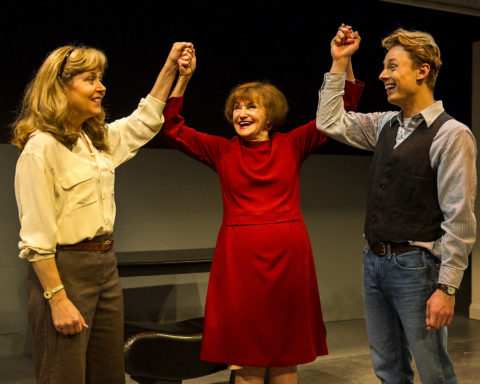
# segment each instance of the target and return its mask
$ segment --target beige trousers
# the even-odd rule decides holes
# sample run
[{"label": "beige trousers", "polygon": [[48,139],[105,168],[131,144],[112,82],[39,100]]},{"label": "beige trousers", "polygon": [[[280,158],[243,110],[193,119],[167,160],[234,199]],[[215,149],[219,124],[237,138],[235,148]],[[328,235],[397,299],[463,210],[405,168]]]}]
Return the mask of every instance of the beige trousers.
[{"label": "beige trousers", "polygon": [[57,332],[54,328],[49,305],[43,296],[43,289],[31,265],[30,266],[27,280],[29,321],[33,331],[33,351],[36,374],[38,384],[125,384],[123,341],[123,296],[117,270],[115,254],[113,248],[105,252],[96,251],[90,252],[86,251],[58,250],[56,257],[56,261],[60,276],[68,297],[81,313],[89,327],[76,335],[66,336]]}]

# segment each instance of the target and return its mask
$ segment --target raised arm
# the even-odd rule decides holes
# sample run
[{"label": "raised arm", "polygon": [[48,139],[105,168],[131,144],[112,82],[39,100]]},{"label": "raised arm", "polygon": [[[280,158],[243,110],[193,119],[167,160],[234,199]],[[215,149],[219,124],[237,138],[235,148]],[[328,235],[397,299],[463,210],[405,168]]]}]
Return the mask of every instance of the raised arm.
[{"label": "raised arm", "polygon": [[171,87],[175,79],[178,70],[180,67],[180,72],[185,71],[189,64],[191,57],[194,53],[193,44],[186,42],[178,42],[173,44],[173,45],[165,63],[158,76],[150,94],[151,95],[160,101],[165,103],[170,93]]},{"label": "raised arm", "polygon": [[130,159],[137,153],[140,148],[150,140],[158,133],[164,122],[163,111],[173,83],[178,72],[178,68],[187,66],[192,59],[193,47],[192,43],[182,42],[173,44],[168,56],[148,96],[140,101],[137,109],[129,116],[125,118],[117,120],[108,126],[108,136],[110,152],[112,157],[113,165],[115,167]]},{"label": "raised arm", "polygon": [[184,94],[187,86],[196,68],[196,61],[195,50],[193,49],[189,52],[191,53],[190,60],[179,61],[178,65],[179,71],[179,76],[176,84],[170,96],[171,97],[182,97]]},{"label": "raised arm", "polygon": [[354,32],[350,27],[342,24],[330,44],[332,59],[332,65],[329,73],[325,74],[323,85],[319,93],[319,100],[316,123],[319,130],[337,141],[362,149],[370,150],[374,149],[379,131],[389,119],[393,117],[393,112],[381,113],[370,113],[366,114],[349,112],[352,108],[347,104],[348,96],[347,89],[357,82],[353,73],[351,57],[358,49],[361,40],[358,32]]},{"label": "raised arm", "polygon": [[187,126],[181,113],[183,102],[183,98],[187,85],[191,78],[196,68],[196,60],[195,51],[192,49],[191,59],[183,63],[179,61],[179,75],[174,89],[171,94],[164,111],[165,122],[160,132],[162,139],[172,147],[177,149],[197,160],[215,169],[215,164],[218,157],[220,143],[225,143],[229,141],[221,137],[205,134]]},{"label": "raised arm", "polygon": [[353,70],[351,60],[352,55],[358,50],[361,39],[357,31],[353,31],[351,27],[344,24],[342,24],[339,28],[335,36],[331,42],[331,46],[332,66],[329,72],[336,73],[347,73],[347,80],[354,81]]}]

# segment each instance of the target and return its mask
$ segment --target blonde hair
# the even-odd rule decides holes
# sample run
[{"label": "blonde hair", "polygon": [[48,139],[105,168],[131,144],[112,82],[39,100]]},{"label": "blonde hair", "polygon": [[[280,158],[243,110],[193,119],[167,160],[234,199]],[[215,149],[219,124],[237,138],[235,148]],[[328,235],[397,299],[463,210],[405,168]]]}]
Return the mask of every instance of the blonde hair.
[{"label": "blonde hair", "polygon": [[275,129],[282,125],[286,117],[288,110],[288,103],[283,93],[276,87],[270,83],[262,82],[251,82],[238,85],[231,90],[225,104],[224,115],[231,124],[233,120],[233,112],[236,102],[245,100],[257,102],[265,108],[266,116],[266,120],[269,122],[271,129]]},{"label": "blonde hair", "polygon": [[[50,134],[61,143],[71,149],[78,139],[80,132],[74,132],[69,125],[69,100],[66,90],[66,85],[74,76],[87,71],[98,70],[103,73],[107,65],[106,55],[101,50],[83,46],[63,46],[51,52],[46,58],[32,80],[26,88],[18,116],[12,125],[13,129],[13,135],[11,143],[22,151],[26,144],[32,132],[39,130]],[[88,135],[95,147],[99,150],[108,151],[106,136],[105,113],[102,106],[101,114],[88,119],[83,123],[82,128]]]},{"label": "blonde hair", "polygon": [[382,46],[387,49],[387,51],[396,46],[401,46],[408,52],[414,64],[418,67],[425,63],[429,64],[430,70],[426,80],[427,86],[432,90],[434,89],[437,78],[442,62],[440,56],[440,50],[431,34],[420,31],[410,31],[400,28],[399,28],[382,40]]}]

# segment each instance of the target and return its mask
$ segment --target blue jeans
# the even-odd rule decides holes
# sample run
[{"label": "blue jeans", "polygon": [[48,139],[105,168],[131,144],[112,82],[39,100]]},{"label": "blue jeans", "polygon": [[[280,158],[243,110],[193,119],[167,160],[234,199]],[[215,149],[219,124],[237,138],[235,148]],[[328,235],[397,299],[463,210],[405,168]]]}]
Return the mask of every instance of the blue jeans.
[{"label": "blue jeans", "polygon": [[378,256],[367,248],[364,252],[363,273],[363,291],[367,330],[373,366],[377,377],[385,384],[400,384],[413,383],[414,375],[411,366],[412,354],[415,361],[418,373],[423,384],[456,384],[457,380],[453,365],[447,353],[447,328],[445,327],[437,331],[426,331],[426,303],[436,288],[439,266],[436,258],[426,251],[416,251],[401,253],[389,253],[383,257]]}]

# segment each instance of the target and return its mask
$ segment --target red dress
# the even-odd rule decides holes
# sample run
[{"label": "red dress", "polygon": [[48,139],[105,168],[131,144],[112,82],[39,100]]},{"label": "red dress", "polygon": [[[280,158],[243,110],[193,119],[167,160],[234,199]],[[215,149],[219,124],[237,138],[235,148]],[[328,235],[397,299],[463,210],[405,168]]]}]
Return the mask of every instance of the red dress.
[{"label": "red dress", "polygon": [[[219,176],[224,206],[223,222],[218,235],[209,281],[206,303],[203,340],[201,354],[201,360],[247,366],[290,366],[313,361],[317,356],[327,354],[327,349],[313,256],[310,241],[300,208],[299,182],[300,168],[305,158],[328,139],[317,130],[314,121],[286,133],[273,132],[267,142],[247,142],[237,136],[227,139],[198,132],[184,125],[184,119],[180,116],[182,98],[169,99],[164,112],[165,120],[161,135],[170,145],[213,168]],[[347,97],[355,107],[363,87],[351,86],[352,92],[347,91]]]}]

